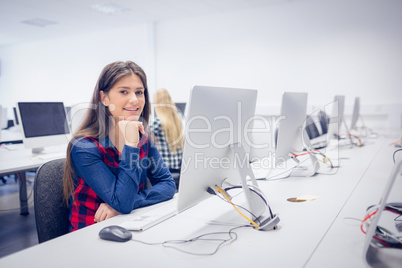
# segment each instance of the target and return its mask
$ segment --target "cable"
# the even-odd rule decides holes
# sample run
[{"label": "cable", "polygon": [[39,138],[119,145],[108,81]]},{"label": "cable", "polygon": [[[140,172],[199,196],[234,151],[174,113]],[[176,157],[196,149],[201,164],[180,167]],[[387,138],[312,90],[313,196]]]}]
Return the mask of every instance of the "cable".
[{"label": "cable", "polygon": [[[376,226],[375,235],[373,235],[373,239],[377,240],[383,246],[390,248],[395,248],[402,249],[402,241],[401,237],[396,236],[386,229],[380,226]],[[361,224],[361,231],[366,235],[365,227],[367,228],[371,223],[371,219],[378,211],[379,205],[377,205],[368,207],[366,216],[363,220]],[[399,215],[393,220],[395,221],[399,221],[398,219],[402,214],[402,204],[398,203],[389,203],[384,206],[384,211],[389,211]]]},{"label": "cable", "polygon": [[325,154],[318,150],[312,150],[310,151],[309,151],[305,153],[299,154],[291,153],[291,155],[297,158],[297,157],[306,155],[311,154],[317,154],[322,156],[323,158],[323,162],[326,163],[326,161],[330,162],[330,167],[332,168],[330,169],[335,168],[330,158],[328,158]]},{"label": "cable", "polygon": [[[261,222],[258,217],[255,216],[257,215],[255,215],[250,211],[246,208],[240,205],[233,203],[233,204],[239,208],[240,208],[246,211],[254,217],[259,224],[261,224]],[[225,202],[229,204],[231,204],[227,199],[220,196],[221,195],[215,195]]]},{"label": "cable", "polygon": [[[251,227],[248,225],[237,226],[232,228],[227,232],[215,232],[203,234],[187,240],[168,240],[163,242],[155,243],[150,243],[143,241],[132,239],[132,241],[141,243],[147,245],[160,245],[164,247],[174,249],[187,254],[199,256],[210,256],[216,254],[221,247],[225,244],[229,242],[233,242],[237,240],[237,234],[233,231],[237,229],[247,227]],[[189,243],[197,241],[214,241],[221,242],[217,246],[214,251],[206,253],[191,252],[172,246],[171,244],[177,245],[178,244],[182,244]],[[203,238],[207,236],[217,235],[221,235],[224,234],[230,235],[228,239],[208,238]]]},{"label": "cable", "polygon": [[363,146],[363,143],[362,143],[360,138],[356,135],[348,133],[347,136],[353,137],[358,139],[358,143],[354,144],[355,145],[359,147]]},{"label": "cable", "polygon": [[11,151],[11,149],[7,147],[2,144],[0,144],[0,148],[3,148],[9,151]]},{"label": "cable", "polygon": [[402,143],[402,139],[399,139],[399,140],[389,144],[390,145],[395,145],[401,143]]},{"label": "cable", "polygon": [[250,219],[239,210],[236,206],[230,199],[226,194],[223,189],[218,186],[216,186],[217,191],[219,191],[229,202],[234,207],[237,212],[245,218],[252,224],[257,228],[260,228],[260,226],[255,223],[255,222]]},{"label": "cable", "polygon": [[393,156],[393,161],[395,164],[396,159],[395,161],[395,156],[397,152],[402,151],[402,149],[397,149],[399,150],[394,151]]}]

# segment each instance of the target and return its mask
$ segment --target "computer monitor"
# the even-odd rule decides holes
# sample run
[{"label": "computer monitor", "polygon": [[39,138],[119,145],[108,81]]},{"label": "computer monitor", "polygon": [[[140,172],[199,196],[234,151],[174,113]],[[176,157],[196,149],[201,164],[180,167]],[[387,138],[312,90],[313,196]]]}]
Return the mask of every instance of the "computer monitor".
[{"label": "computer monitor", "polygon": [[355,99],[353,111],[352,115],[350,128],[351,130],[356,129],[358,118],[359,120],[360,112],[360,97],[356,97]]},{"label": "computer monitor", "polygon": [[186,103],[184,102],[176,102],[175,104],[179,112],[183,115],[185,115],[185,113]]},{"label": "computer monitor", "polygon": [[0,123],[1,129],[6,129],[8,126],[7,109],[7,107],[2,107],[1,120],[1,125]]},{"label": "computer monitor", "polygon": [[22,131],[23,141],[25,148],[31,148],[33,153],[39,153],[43,151],[44,147],[58,145],[67,144],[70,137],[70,131],[63,102],[18,102],[17,107],[18,115]]},{"label": "computer monitor", "polygon": [[17,113],[17,109],[18,108],[14,107],[13,108],[14,117],[15,125],[19,125],[19,122]]},{"label": "computer monitor", "polygon": [[332,107],[332,111],[330,116],[327,135],[327,139],[328,141],[336,137],[335,135],[339,135],[342,126],[344,113],[345,97],[346,96],[341,95],[337,95],[334,97],[334,101]]},{"label": "computer monitor", "polygon": [[[0,127],[2,124],[2,107],[0,104]],[[2,141],[1,136],[1,128],[0,131],[0,143]]]},{"label": "computer monitor", "polygon": [[241,185],[245,195],[247,209],[258,218],[266,211],[266,206],[248,189],[246,180],[250,180],[254,187],[258,187],[253,174],[249,168],[249,160],[246,154],[250,152],[251,144],[250,139],[257,96],[257,90],[200,86],[194,86],[191,92],[188,107],[185,130],[185,138],[178,196],[178,210],[182,211],[206,199],[212,195],[207,190],[216,186],[222,186],[223,182],[235,185]]},{"label": "computer monitor", "polygon": [[276,163],[280,163],[291,158],[291,153],[295,153],[303,151],[304,147],[304,143],[303,138],[308,138],[303,135],[307,135],[304,130],[306,120],[307,102],[308,94],[303,92],[283,92],[282,98],[280,118],[277,130],[277,139],[275,153]]}]

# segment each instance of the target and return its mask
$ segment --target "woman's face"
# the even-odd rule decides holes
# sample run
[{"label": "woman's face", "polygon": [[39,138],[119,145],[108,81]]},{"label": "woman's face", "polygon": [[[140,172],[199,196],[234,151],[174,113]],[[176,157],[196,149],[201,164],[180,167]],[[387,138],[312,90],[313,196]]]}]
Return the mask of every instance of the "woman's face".
[{"label": "woman's face", "polygon": [[145,95],[144,93],[145,89],[141,80],[137,75],[133,74],[132,75],[121,78],[111,89],[107,95],[102,91],[100,91],[100,95],[102,103],[109,108],[109,110],[116,120],[117,121],[121,120],[138,121],[143,110],[145,103]]}]

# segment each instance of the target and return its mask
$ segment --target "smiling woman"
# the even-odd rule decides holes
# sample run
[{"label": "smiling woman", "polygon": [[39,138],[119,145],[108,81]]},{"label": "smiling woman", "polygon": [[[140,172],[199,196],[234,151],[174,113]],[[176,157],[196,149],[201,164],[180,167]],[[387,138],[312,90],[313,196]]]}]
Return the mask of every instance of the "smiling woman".
[{"label": "smiling woman", "polygon": [[145,103],[144,88],[143,84],[141,80],[137,75],[133,74],[122,78],[116,83],[108,93],[103,92],[105,91],[100,91],[101,101],[106,106],[113,105],[114,110],[110,110],[111,114],[117,119],[122,118],[125,120],[138,121],[143,109]]},{"label": "smiling woman", "polygon": [[[70,209],[70,232],[104,220],[122,213],[130,213],[133,209],[154,204],[172,198],[176,189],[172,176],[162,159],[156,147],[148,138],[146,132],[150,111],[150,107],[146,77],[144,71],[132,61],[111,63],[104,68],[95,87],[91,103],[93,108],[88,111],[82,124],[74,135],[68,146],[66,163],[63,181],[65,199]],[[144,189],[148,177],[153,187],[149,189]]]}]

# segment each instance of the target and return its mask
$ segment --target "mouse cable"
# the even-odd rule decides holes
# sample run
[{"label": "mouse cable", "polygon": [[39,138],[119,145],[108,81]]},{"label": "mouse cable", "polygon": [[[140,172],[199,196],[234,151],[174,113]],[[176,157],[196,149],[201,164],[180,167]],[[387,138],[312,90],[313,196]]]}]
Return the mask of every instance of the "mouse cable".
[{"label": "mouse cable", "polygon": [[[226,232],[213,232],[200,235],[190,239],[184,240],[168,240],[163,242],[155,243],[151,243],[135,239],[131,239],[132,241],[141,243],[147,245],[159,245],[163,247],[168,248],[174,249],[183,253],[198,256],[211,256],[217,253],[220,248],[227,243],[236,241],[238,236],[234,230],[247,227],[250,228],[250,225],[241,225],[232,228]],[[193,242],[202,241],[220,242],[216,247],[214,251],[205,253],[193,252],[187,251],[174,246],[172,245],[184,244]],[[219,235],[223,234],[230,236],[226,239],[218,238],[205,238],[208,236]]]}]

